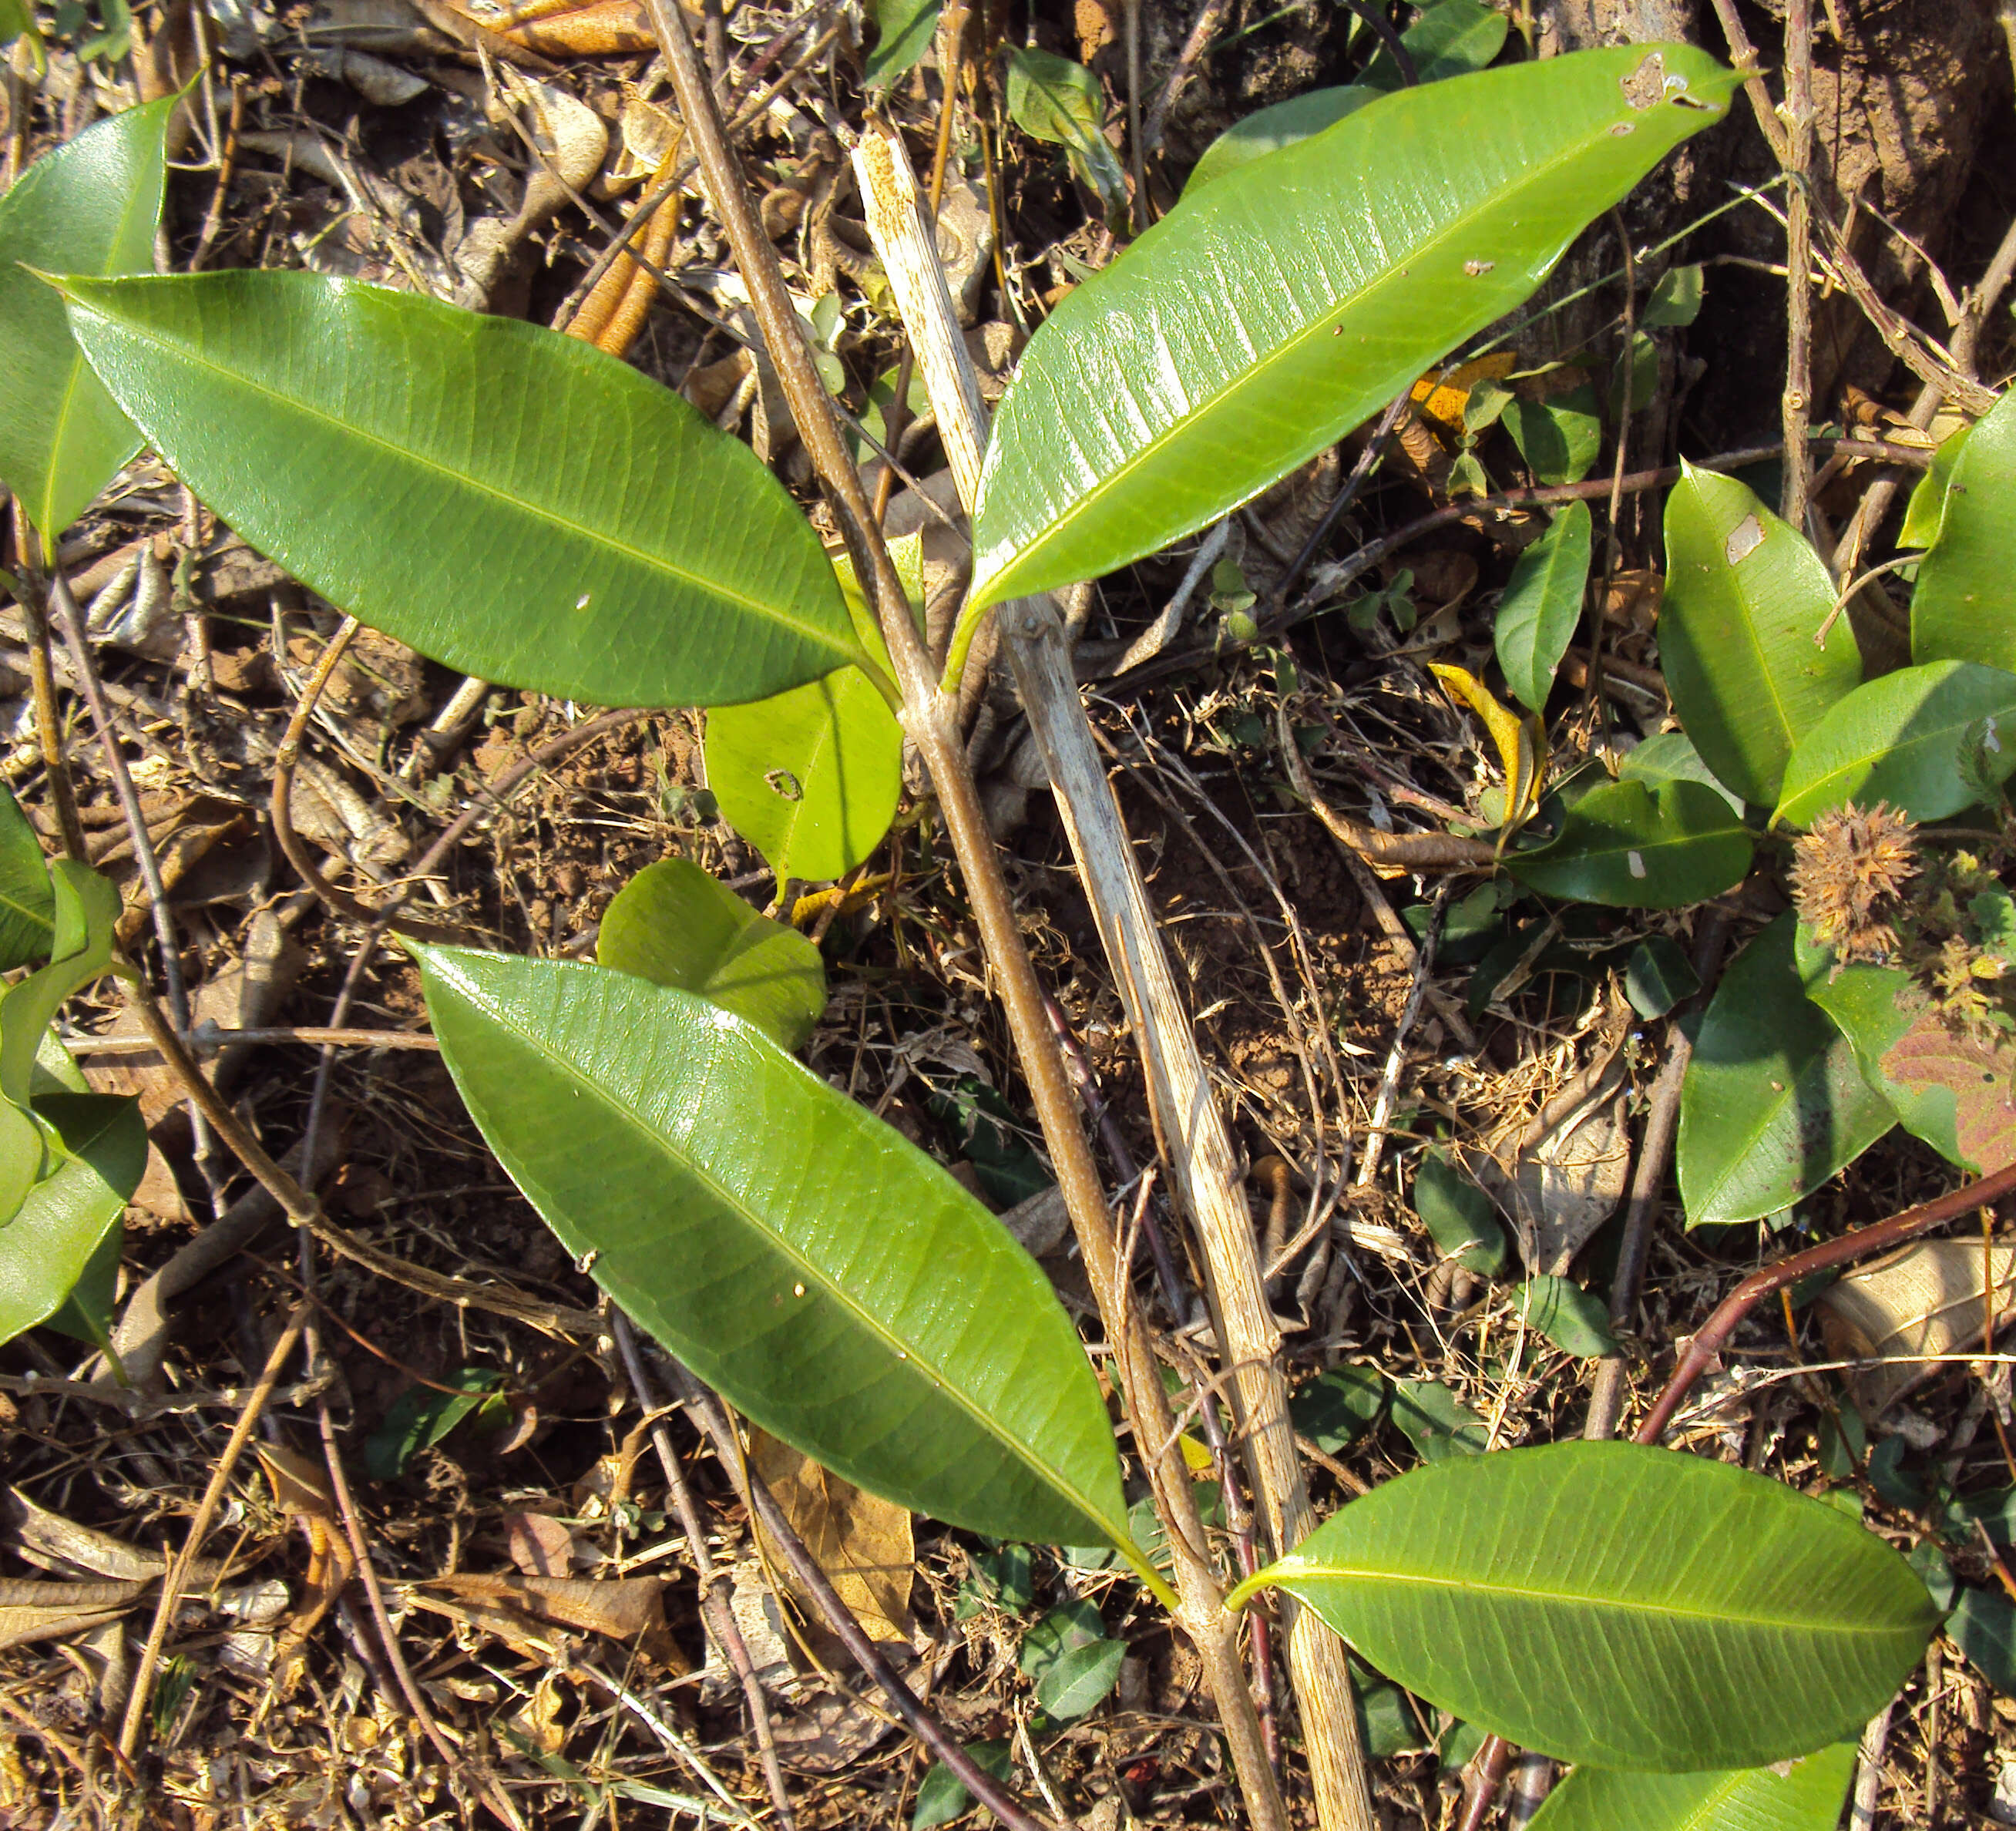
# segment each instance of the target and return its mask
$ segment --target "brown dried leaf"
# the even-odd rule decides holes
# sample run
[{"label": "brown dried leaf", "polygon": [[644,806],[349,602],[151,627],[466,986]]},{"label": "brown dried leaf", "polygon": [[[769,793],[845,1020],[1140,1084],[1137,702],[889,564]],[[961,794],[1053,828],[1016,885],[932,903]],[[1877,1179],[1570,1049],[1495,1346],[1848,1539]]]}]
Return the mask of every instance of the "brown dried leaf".
[{"label": "brown dried leaf", "polygon": [[1978,1240],[1944,1239],[1917,1241],[1844,1276],[1816,1300],[1823,1336],[1831,1355],[1839,1359],[1881,1359],[1892,1364],[1863,1372],[1851,1382],[1855,1401],[1871,1419],[1939,1368],[1924,1358],[1966,1351],[1982,1345],[1987,1313],[1986,1293],[1990,1263],[1993,1266],[1995,1326],[1998,1330],[2016,1314],[2016,1243],[1987,1246]]},{"label": "brown dried leaf", "polygon": [[[911,1516],[907,1510],[860,1491],[792,1448],[751,1426],[748,1454],[751,1467],[769,1487],[793,1527],[871,1638],[880,1642],[913,1645],[916,1630],[909,1604],[915,1567]],[[763,1546],[770,1568],[789,1585],[784,1559],[765,1537]],[[819,1618],[809,1598],[793,1588],[794,1597],[812,1620]]]},{"label": "brown dried leaf", "polygon": [[90,1582],[55,1582],[0,1578],[0,1650],[35,1641],[58,1638],[101,1624],[122,1614],[153,1586],[152,1579]]},{"label": "brown dried leaf", "polygon": [[670,1671],[682,1673],[691,1668],[665,1626],[663,1609],[663,1580],[653,1576],[604,1581],[505,1574],[491,1575],[463,1573],[436,1577],[426,1586],[489,1613],[494,1626],[508,1639],[518,1638],[506,1627],[556,1628],[596,1634],[632,1646]]}]

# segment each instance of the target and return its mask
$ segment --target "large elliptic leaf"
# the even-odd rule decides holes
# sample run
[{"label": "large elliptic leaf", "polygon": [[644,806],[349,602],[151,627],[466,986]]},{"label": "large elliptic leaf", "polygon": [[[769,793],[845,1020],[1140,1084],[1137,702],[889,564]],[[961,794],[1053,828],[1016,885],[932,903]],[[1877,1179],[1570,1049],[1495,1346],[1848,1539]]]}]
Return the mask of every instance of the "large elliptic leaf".
[{"label": "large elliptic leaf", "polygon": [[1575,500],[1558,509],[1546,534],[1519,556],[1496,613],[1493,635],[1498,660],[1514,695],[1534,711],[1543,711],[1559,664],[1580,619],[1591,557],[1592,520],[1588,504]]},{"label": "large elliptic leaf", "polygon": [[857,1485],[921,1513],[1006,1539],[1131,1547],[1111,1429],[1084,1349],[1039,1268],[972,1196],[902,1135],[812,1074],[754,1027],[696,995],[599,967],[416,945],[434,1027],[464,1101],[502,1164],[571,1252],[592,1256],[595,1278],[635,1319],[763,1427]]},{"label": "large elliptic leaf", "polygon": [[45,1095],[38,1104],[42,1119],[63,1142],[54,1173],[37,1183],[0,1232],[0,1342],[47,1320],[61,1308],[103,1244],[116,1230],[146,1164],[148,1140],[136,1100],[121,1095],[65,1094]]},{"label": "large elliptic leaf", "polygon": [[65,282],[72,327],[100,377],[185,484],[244,537],[333,602],[440,660],[499,682],[605,705],[716,704],[761,697],[865,659],[821,545],[786,492],[749,451],[670,391],[574,337],[355,282],[287,272],[239,272],[152,279]]},{"label": "large elliptic leaf", "polygon": [[1860,685],[1834,703],[1795,745],[1786,767],[1774,822],[1807,826],[1820,814],[1849,803],[1866,808],[1883,801],[1917,822],[1943,819],[1975,803],[2016,769],[2016,674],[1970,663],[1946,660],[1904,668]]},{"label": "large elliptic leaf", "polygon": [[1403,91],[1359,110],[1316,137],[1218,178],[1142,236],[1118,262],[1066,298],[1032,340],[994,425],[977,520],[972,608],[1107,572],[1222,516],[1370,416],[1461,341],[1526,299],[1586,223],[1620,199],[1675,146],[1723,113],[1736,79],[1697,49],[1668,45],[1599,50],[1505,67]]},{"label": "large elliptic leaf", "polygon": [[11,791],[0,784],[0,971],[8,971],[49,955],[52,939],[52,896],[49,873],[36,831],[22,812]]},{"label": "large elliptic leaf", "polygon": [[1897,538],[1898,547],[1905,550],[1929,549],[1937,542],[1942,530],[1955,465],[1966,443],[1971,426],[1949,433],[1935,449],[1928,469],[1913,487]]},{"label": "large elliptic leaf", "polygon": [[817,948],[795,930],[761,915],[700,867],[684,858],[671,858],[644,868],[614,897],[599,926],[596,958],[600,965],[695,992],[751,1022],[788,1051],[799,1048],[809,1036],[826,1003],[823,963]]},{"label": "large elliptic leaf", "polygon": [[1887,1101],[1863,1078],[1851,1046],[1808,995],[1809,982],[1795,958],[1796,916],[1788,911],[1763,930],[1726,970],[1705,1014],[1683,1085],[1676,1150],[1678,1178],[1688,1226],[1733,1222],[1773,1214],[1819,1187],[1892,1128],[1896,1117]]},{"label": "large elliptic leaf", "polygon": [[1699,754],[1725,786],[1759,807],[1773,806],[1792,747],[1861,678],[1861,658],[1845,617],[1837,617],[1823,648],[1814,640],[1834,608],[1835,592],[1825,567],[1810,545],[1737,480],[1683,464],[1683,478],[1669,498],[1665,522],[1669,573],[1658,624],[1660,659],[1676,710]]},{"label": "large elliptic leaf", "polygon": [[1741,882],[1748,870],[1754,848],[1752,835],[1719,793],[1699,782],[1673,779],[1650,788],[1640,780],[1625,779],[1591,789],[1569,808],[1557,836],[1543,848],[1508,855],[1506,866],[1517,880],[1546,896],[1623,907],[1652,908],[1683,907],[1720,894]]},{"label": "large elliptic leaf", "polygon": [[1446,1461],[1388,1482],[1345,1507],[1258,1578],[1299,1595],[1381,1671],[1422,1697],[1519,1745],[1568,1761],[1665,1772],[1761,1766],[1806,1754],[1856,1732],[1917,1662],[1938,1616],[1922,1583],[1894,1550],[1841,1513],[1741,1468],[1658,1448],[1593,1441],[1544,1446]]},{"label": "large elliptic leaf", "polygon": [[16,492],[46,545],[52,545],[140,447],[140,435],[90,370],[66,325],[61,299],[27,268],[96,275],[151,272],[164,182],[164,136],[179,95],[126,110],[96,124],[33,164],[0,201],[0,475]]},{"label": "large elliptic leaf", "polygon": [[1835,1831],[1856,1763],[1856,1744],[1845,1740],[1800,1760],[1788,1768],[1763,1768],[1690,1774],[1629,1773],[1590,1768],[1578,1768],[1556,1788],[1532,1822],[1531,1831]]},{"label": "large elliptic leaf", "polygon": [[1953,464],[1936,541],[1920,564],[1911,611],[1913,660],[1964,660],[2016,672],[2016,585],[2012,585],[2009,559],[2016,549],[2016,397],[2011,390],[1970,430]]}]

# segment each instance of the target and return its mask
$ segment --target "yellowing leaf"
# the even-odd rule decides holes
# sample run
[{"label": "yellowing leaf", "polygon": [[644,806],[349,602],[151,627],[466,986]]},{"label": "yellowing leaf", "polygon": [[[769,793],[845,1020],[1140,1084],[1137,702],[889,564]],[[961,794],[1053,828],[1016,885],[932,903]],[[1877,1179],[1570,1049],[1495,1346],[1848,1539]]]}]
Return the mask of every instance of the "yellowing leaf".
[{"label": "yellowing leaf", "polygon": [[1536,715],[1522,718],[1497,700],[1487,687],[1467,671],[1449,664],[1431,663],[1428,667],[1453,696],[1474,710],[1482,720],[1496,745],[1506,779],[1504,829],[1514,830],[1536,805],[1546,753],[1544,732]]},{"label": "yellowing leaf", "polygon": [[1415,383],[1409,396],[1420,415],[1452,436],[1460,436],[1463,430],[1463,412],[1471,389],[1480,381],[1502,382],[1512,373],[1517,361],[1513,351],[1497,351],[1456,367],[1433,369]]}]

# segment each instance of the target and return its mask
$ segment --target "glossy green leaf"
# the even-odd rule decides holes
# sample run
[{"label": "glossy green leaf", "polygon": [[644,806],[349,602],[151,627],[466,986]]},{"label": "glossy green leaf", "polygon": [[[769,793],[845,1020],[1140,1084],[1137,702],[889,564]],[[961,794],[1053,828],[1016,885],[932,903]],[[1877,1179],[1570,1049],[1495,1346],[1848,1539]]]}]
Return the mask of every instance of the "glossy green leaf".
[{"label": "glossy green leaf", "polygon": [[1309,138],[1378,98],[1384,92],[1358,84],[1314,89],[1245,116],[1211,143],[1186,179],[1183,195],[1187,199],[1204,185],[1245,164]]},{"label": "glossy green leaf", "polygon": [[1432,1379],[1393,1381],[1389,1405],[1390,1417],[1426,1463],[1435,1463],[1455,1458],[1483,1455],[1489,1442],[1489,1427],[1484,1419],[1462,1403],[1445,1385]]},{"label": "glossy green leaf", "polygon": [[2009,557],[2016,549],[2016,391],[2006,392],[1985,416],[1972,427],[1953,461],[1938,538],[1921,563],[1911,608],[1913,660],[1964,660],[2016,672],[2016,588],[2012,588]]},{"label": "glossy green leaf", "polygon": [[2016,1609],[2001,1591],[1968,1585],[1962,1588],[1957,1603],[1946,1623],[1947,1633],[1969,1660],[1996,1690],[2006,1696],[2016,1696]]},{"label": "glossy green leaf", "polygon": [[1294,1430],[1330,1455],[1338,1455],[1377,1423],[1387,1405],[1387,1381],[1377,1369],[1347,1363],[1329,1369],[1296,1389],[1290,1400],[1290,1416]]},{"label": "glossy green leaf", "polygon": [[1144,234],[1114,265],[1071,293],[1035,334],[994,423],[977,521],[971,612],[1005,599],[1103,574],[1208,523],[1255,495],[1379,409],[1462,340],[1525,300],[1585,224],[1621,198],[1676,145],[1724,113],[1735,78],[1697,49],[1669,45],[1593,51],[1486,71],[1401,92],[1356,111],[1321,135],[1219,178]]},{"label": "glossy green leaf", "polygon": [[145,1167],[149,1142],[136,1100],[121,1095],[65,1093],[45,1095],[38,1105],[44,1122],[63,1142],[53,1173],[37,1182],[0,1231],[0,1340],[6,1340],[56,1315],[107,1239],[114,1236]]},{"label": "glossy green leaf", "polygon": [[8,971],[49,955],[52,941],[53,905],[49,873],[37,832],[21,810],[11,790],[0,784],[0,971]]},{"label": "glossy green leaf", "polygon": [[1557,1786],[1531,1823],[1531,1831],[1835,1831],[1856,1764],[1856,1744],[1844,1740],[1804,1758],[1782,1773],[1773,1767],[1690,1774],[1629,1773],[1592,1768],[1579,1768]]},{"label": "glossy green leaf", "polygon": [[47,71],[47,54],[29,0],[0,0],[0,48],[10,45],[17,38],[27,38],[33,74],[38,84]]},{"label": "glossy green leaf", "polygon": [[1576,500],[1558,509],[1546,533],[1519,556],[1495,615],[1494,638],[1498,662],[1514,696],[1534,711],[1543,711],[1557,667],[1580,621],[1591,556],[1592,516],[1587,504]]},{"label": "glossy green leaf", "polygon": [[1626,995],[1637,1014],[1649,1020],[1665,1016],[1676,1005],[1699,990],[1700,981],[1687,954],[1669,937],[1653,934],[1634,945],[1626,961],[1623,980]]},{"label": "glossy green leaf", "polygon": [[484,1403],[502,1382],[498,1369],[465,1367],[455,1375],[454,1383],[460,1390],[448,1392],[434,1387],[411,1386],[393,1401],[380,1426],[365,1442],[362,1459],[365,1473],[374,1481],[391,1480],[403,1473],[413,1456],[441,1441],[468,1416]]},{"label": "glossy green leaf", "polygon": [[1836,617],[1823,649],[1814,639],[1833,610],[1835,592],[1825,567],[1807,541],[1777,516],[1740,480],[1683,464],[1683,478],[1669,498],[1665,522],[1669,573],[1658,626],[1661,663],[1676,713],[1698,752],[1723,784],[1759,807],[1773,806],[1792,748],[1861,678],[1861,660],[1846,617]]},{"label": "glossy green leaf", "polygon": [[121,903],[117,889],[110,880],[88,867],[65,858],[49,867],[54,919],[49,962],[0,994],[0,1097],[17,1106],[26,1105],[32,1095],[34,1067],[46,1031],[65,1000],[109,970]]},{"label": "glossy green leaf", "polygon": [[[968,1789],[943,1763],[934,1763],[919,1786],[911,1822],[911,1831],[934,1831],[972,1810],[974,1802]],[[1013,1762],[1012,1743],[1005,1739],[964,1744],[964,1751],[985,1772],[1004,1782],[1010,1779]]]},{"label": "glossy green leaf", "polygon": [[1066,59],[1032,48],[1011,45],[1008,51],[1006,96],[1009,113],[1017,126],[1035,139],[1066,148],[1076,177],[1097,196],[1107,216],[1118,221],[1127,207],[1125,176],[1118,154],[1104,134],[1105,99],[1099,82],[1089,70]]},{"label": "glossy green leaf", "polygon": [[1739,815],[1744,811],[1741,800],[1717,780],[1684,732],[1661,732],[1647,739],[1625,754],[1618,773],[1622,779],[1642,781],[1651,787],[1674,780],[1695,782],[1712,788]]},{"label": "glossy green leaf", "polygon": [[1672,267],[1659,277],[1638,321],[1645,328],[1682,328],[1691,326],[1698,316],[1704,298],[1704,270],[1699,263]]},{"label": "glossy green leaf", "polygon": [[1950,434],[1935,449],[1928,467],[1913,487],[1898,538],[1898,547],[1906,551],[1928,549],[1935,545],[1942,531],[1954,466],[1965,444],[1971,426]]},{"label": "glossy green leaf", "polygon": [[1787,765],[1775,822],[1805,827],[1824,812],[1851,803],[1866,809],[1881,801],[1921,822],[1943,819],[1978,802],[2016,769],[2016,675],[1996,668],[1949,660],[1900,669],[1856,688],[1834,704],[1795,746]]},{"label": "glossy green leaf", "polygon": [[1565,1278],[1541,1274],[1528,1279],[1514,1293],[1514,1312],[1529,1326],[1557,1348],[1579,1358],[1592,1358],[1615,1352],[1617,1345],[1611,1330],[1607,1304]]},{"label": "glossy green leaf", "polygon": [[1977,1156],[1963,1157],[1958,1131],[1956,1095],[1950,1086],[1906,1087],[1884,1074],[1884,1056],[1908,1034],[1927,1009],[1928,1000],[1912,974],[1901,969],[1857,963],[1834,968],[1814,977],[1809,996],[1827,1014],[1854,1052],[1858,1069],[1871,1087],[1882,1092],[1906,1129],[1976,1173],[2000,1167],[2001,1157],[1984,1164]]},{"label": "glossy green leaf", "polygon": [[1083,1347],[1039,1268],[961,1185],[895,1130],[824,1083],[752,1026],[694,995],[599,967],[416,946],[435,1033],[465,1103],[503,1166],[571,1253],[592,1255],[595,1278],[633,1318],[764,1428],[855,1484],[918,1512],[1006,1539],[1131,1546],[1111,1428]]},{"label": "glossy green leaf", "polygon": [[1507,1257],[1506,1239],[1490,1198],[1478,1184],[1437,1148],[1426,1151],[1415,1174],[1412,1196],[1415,1212],[1443,1257],[1455,1257],[1466,1269],[1488,1278],[1503,1269]]},{"label": "glossy green leaf", "polygon": [[1501,416],[1535,481],[1546,487],[1580,482],[1593,467],[1601,449],[1602,426],[1593,386],[1585,383],[1564,394],[1537,401],[1514,398]]},{"label": "glossy green leaf", "polygon": [[1743,880],[1755,851],[1753,837],[1722,796],[1699,783],[1675,779],[1650,790],[1641,780],[1622,779],[1591,790],[1571,807],[1555,839],[1543,847],[1507,855],[1506,867],[1517,881],[1546,896],[1628,908],[1679,908],[1719,894]]},{"label": "glossy green leaf", "polygon": [[599,928],[596,955],[600,965],[695,992],[754,1023],[787,1051],[800,1048],[810,1035],[826,1002],[823,963],[816,948],[795,930],[761,915],[701,868],[681,858],[646,866],[612,900]]},{"label": "glossy green leaf", "polygon": [[[1423,8],[1420,16],[1400,35],[1413,59],[1419,82],[1427,85],[1481,70],[1490,64],[1503,46],[1510,27],[1507,16],[1478,0],[1437,0]],[[1359,81],[1373,89],[1388,91],[1399,88],[1403,79],[1397,62],[1382,45]]]},{"label": "glossy green leaf", "polygon": [[1080,1596],[1045,1615],[1024,1636],[1017,1664],[1021,1671],[1032,1680],[1038,1679],[1064,1655],[1081,1647],[1096,1643],[1106,1639],[1104,1624],[1096,1602]]},{"label": "glossy green leaf", "polygon": [[299,272],[239,272],[145,280],[67,282],[71,326],[99,376],[185,484],[247,540],[336,603],[439,660],[499,682],[603,705],[712,705],[760,698],[865,659],[821,545],[787,494],[751,452],[671,392],[579,340],[415,296]]},{"label": "glossy green leaf", "polygon": [[1665,1772],[1759,1766],[1798,1757],[1857,1732],[1918,1660],[1937,1617],[1923,1585],[1894,1550],[1839,1512],[1769,1480],[1712,1460],[1630,1444],[1581,1442],[1503,1451],[1412,1472],[1350,1503],[1258,1580],[1289,1588],[1383,1672],[1417,1695],[1521,1746],[1566,1760]]},{"label": "glossy green leaf", "polygon": [[863,81],[871,88],[884,87],[913,67],[928,51],[938,23],[941,0],[874,0],[872,11],[877,31],[877,43],[864,60]]},{"label": "glossy green leaf", "polygon": [[31,165],[0,201],[0,475],[16,492],[46,545],[52,545],[139,448],[142,437],[88,366],[67,325],[61,298],[29,268],[98,275],[151,272],[164,183],[166,126],[179,96],[126,110],[97,123]]},{"label": "glossy green leaf", "polygon": [[1891,1128],[1895,1117],[1888,1102],[1864,1081],[1849,1044],[1812,999],[1794,955],[1795,918],[1789,911],[1768,926],[1728,967],[1705,1013],[1683,1086],[1676,1148],[1678,1176],[1688,1227],[1751,1220],[1777,1212],[1818,1188]]},{"label": "glossy green leaf", "polygon": [[1127,1650],[1124,1642],[1102,1639],[1067,1650],[1044,1670],[1035,1686],[1035,1701],[1045,1712],[1058,1722],[1072,1721],[1095,1709],[1115,1688]]},{"label": "glossy green leaf", "polygon": [[768,861],[779,879],[835,880],[870,856],[889,829],[902,789],[902,731],[884,700],[859,668],[848,667],[754,704],[710,709],[704,747],[708,782],[725,818]]}]

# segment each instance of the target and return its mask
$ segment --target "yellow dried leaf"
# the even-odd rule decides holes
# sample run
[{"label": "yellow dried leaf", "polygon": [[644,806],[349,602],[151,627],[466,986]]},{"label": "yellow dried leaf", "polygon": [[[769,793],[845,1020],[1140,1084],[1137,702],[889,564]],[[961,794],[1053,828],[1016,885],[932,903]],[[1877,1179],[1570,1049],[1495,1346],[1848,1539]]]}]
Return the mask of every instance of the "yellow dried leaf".
[{"label": "yellow dried leaf", "polygon": [[1504,830],[1514,831],[1537,804],[1546,753],[1544,729],[1536,715],[1519,716],[1500,703],[1485,685],[1468,671],[1449,664],[1429,663],[1430,668],[1452,696],[1474,711],[1484,722],[1497,748],[1506,782]]},{"label": "yellow dried leaf", "polygon": [[1409,395],[1421,415],[1453,436],[1460,436],[1463,430],[1463,414],[1471,390],[1481,380],[1502,382],[1512,373],[1517,360],[1513,352],[1496,351],[1453,369],[1433,370],[1415,383]]}]

